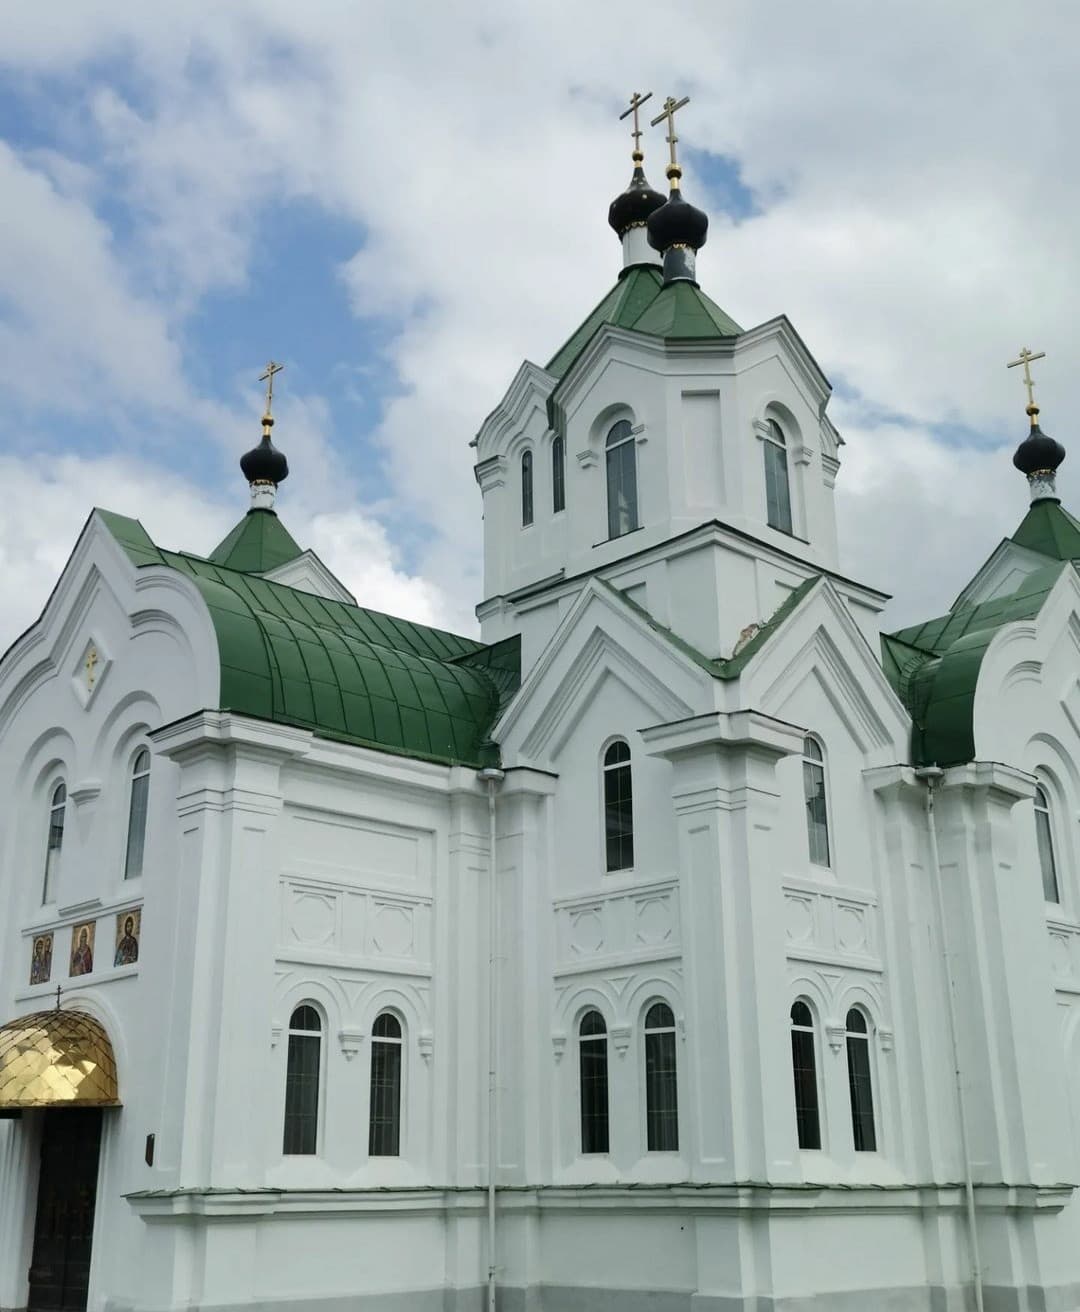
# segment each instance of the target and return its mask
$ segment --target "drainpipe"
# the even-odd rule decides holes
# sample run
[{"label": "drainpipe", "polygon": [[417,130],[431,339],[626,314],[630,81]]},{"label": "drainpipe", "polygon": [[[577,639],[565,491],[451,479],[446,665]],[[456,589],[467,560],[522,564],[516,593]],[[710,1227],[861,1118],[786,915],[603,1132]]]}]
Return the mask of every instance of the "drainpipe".
[{"label": "drainpipe", "polygon": [[489,879],[488,902],[489,954],[487,989],[488,1051],[487,1116],[488,1142],[486,1183],[488,1247],[487,1312],[496,1312],[496,1202],[498,1135],[498,981],[497,977],[498,899],[496,871],[496,791],[504,778],[504,772],[498,768],[488,767],[478,772],[478,779],[487,787],[489,831]]},{"label": "drainpipe", "polygon": [[941,952],[947,983],[949,1038],[952,1056],[964,1177],[967,1225],[971,1258],[973,1287],[977,1312],[984,1312],[983,1284],[978,1240],[973,1182],[958,1044],[956,985],[946,925],[944,892],[935,822],[935,786],[945,775],[940,767],[933,765],[914,770],[915,777],[926,784],[926,814],[929,834],[930,854],[940,932]]}]

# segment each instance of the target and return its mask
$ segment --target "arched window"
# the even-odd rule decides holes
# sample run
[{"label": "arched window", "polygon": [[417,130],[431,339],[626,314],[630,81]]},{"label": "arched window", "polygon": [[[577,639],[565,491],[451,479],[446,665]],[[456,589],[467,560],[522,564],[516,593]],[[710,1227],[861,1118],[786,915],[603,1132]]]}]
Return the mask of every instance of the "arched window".
[{"label": "arched window", "polygon": [[142,876],[147,819],[148,794],[151,758],[148,749],[142,748],[136,754],[132,768],[127,844],[124,876],[126,880]]},{"label": "arched window", "polygon": [[820,1149],[821,1145],[816,1067],[816,1052],[812,1013],[804,1001],[798,999],[791,1008],[791,1040],[798,1141],[800,1149]]},{"label": "arched window", "polygon": [[533,498],[533,456],[531,451],[526,450],[521,457],[521,502],[522,526],[532,525],[534,519]]},{"label": "arched window", "polygon": [[552,496],[553,514],[563,511],[565,507],[565,442],[563,436],[556,436],[552,444]]},{"label": "arched window", "polygon": [[813,737],[808,734],[804,740],[803,777],[810,859],[812,863],[825,867],[830,867],[830,858],[824,760],[821,744]]},{"label": "arched window", "polygon": [[581,1138],[583,1154],[600,1154],[609,1152],[608,1071],[608,1050],[606,1026],[602,1016],[597,1010],[589,1010],[582,1019],[579,1028],[580,1091],[581,1111]]},{"label": "arched window", "polygon": [[768,433],[763,442],[764,451],[767,521],[769,525],[791,535],[793,531],[786,443],[784,432],[775,420],[767,420]]},{"label": "arched window", "polygon": [[650,1007],[646,1015],[644,1028],[645,1052],[647,1147],[649,1151],[678,1151],[678,1116],[675,1018],[667,1003],[657,1002]]},{"label": "arched window", "polygon": [[860,1010],[853,1008],[846,1015],[846,1045],[854,1145],[856,1151],[876,1152],[876,1140],[869,1047],[869,1037],[866,1018]]},{"label": "arched window", "polygon": [[1047,902],[1056,903],[1060,901],[1056,869],[1049,798],[1045,789],[1041,784],[1036,786],[1034,802],[1035,824],[1044,898]]},{"label": "arched window", "polygon": [[369,1156],[396,1156],[400,1155],[402,1068],[403,1039],[401,1023],[393,1014],[384,1011],[376,1018],[372,1031],[370,1084]]},{"label": "arched window", "polygon": [[322,1025],[319,1013],[310,1004],[302,1004],[294,1010],[289,1022],[283,1148],[285,1155],[314,1155],[317,1151]]},{"label": "arched window", "polygon": [[61,781],[55,786],[50,803],[47,845],[42,902],[44,904],[54,901],[56,896],[56,882],[63,839],[66,808],[66,785]]},{"label": "arched window", "polygon": [[633,868],[634,852],[632,783],[630,747],[622,740],[612,743],[605,752],[603,769],[604,789],[606,868],[609,872]]},{"label": "arched window", "polygon": [[606,455],[609,539],[618,537],[639,528],[636,466],[636,447],[631,424],[626,420],[620,420],[612,426],[606,437]]}]

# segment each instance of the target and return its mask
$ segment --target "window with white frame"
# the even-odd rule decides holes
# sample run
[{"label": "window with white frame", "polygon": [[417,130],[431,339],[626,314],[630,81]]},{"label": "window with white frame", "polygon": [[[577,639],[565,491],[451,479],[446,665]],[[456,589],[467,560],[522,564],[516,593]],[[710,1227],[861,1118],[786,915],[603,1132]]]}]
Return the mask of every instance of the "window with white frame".
[{"label": "window with white frame", "polygon": [[401,1126],[403,1036],[401,1022],[391,1012],[383,1012],[376,1018],[372,1031],[370,1080],[369,1134],[369,1156],[400,1156]]},{"label": "window with white frame", "polygon": [[283,1144],[284,1155],[313,1155],[317,1153],[322,1046],[322,1019],[315,1007],[305,1003],[296,1007],[291,1015],[288,1033],[286,1086]]},{"label": "window with white frame", "polygon": [[552,469],[552,505],[553,513],[559,513],[565,509],[565,439],[560,435],[554,438],[551,449]]},{"label": "window with white frame", "polygon": [[1060,902],[1053,833],[1051,806],[1047,790],[1041,783],[1035,788],[1034,805],[1035,824],[1044,900],[1055,904]]},{"label": "window with white frame", "polygon": [[605,844],[606,868],[608,872],[632,869],[634,861],[634,842],[631,755],[629,746],[625,741],[619,740],[610,745],[605,752],[603,768]]},{"label": "window with white frame", "polygon": [[820,743],[813,735],[807,735],[804,740],[803,767],[803,779],[810,861],[814,864],[824,867],[830,867],[830,852],[824,754]]},{"label": "window with white frame", "polygon": [[132,767],[127,838],[124,876],[126,880],[142,876],[147,822],[149,784],[151,760],[149,751],[143,747],[136,753]]},{"label": "window with white frame", "polygon": [[662,1001],[650,1005],[644,1023],[647,1150],[651,1152],[677,1151],[679,1145],[677,1071],[675,1019],[670,1006]]},{"label": "window with white frame", "polygon": [[49,810],[47,844],[43,885],[42,903],[47,904],[56,900],[56,885],[64,833],[67,795],[65,782],[61,781],[55,785],[52,793]]},{"label": "window with white frame", "polygon": [[764,436],[763,444],[766,497],[767,523],[772,527],[789,534],[793,533],[787,446],[784,431],[776,420],[770,418],[766,423],[767,432]]},{"label": "window with white frame", "polygon": [[632,426],[625,418],[615,423],[608,432],[605,444],[608,508],[608,536],[613,539],[639,528],[639,519],[636,456],[636,446]]},{"label": "window with white frame", "polygon": [[592,1009],[582,1017],[579,1027],[579,1063],[582,1154],[606,1154],[609,1150],[608,1061],[608,1037],[605,1021],[599,1011]]},{"label": "window with white frame", "polygon": [[812,1012],[806,1002],[800,999],[793,1004],[790,1012],[792,1061],[798,1141],[800,1149],[817,1150],[821,1145],[817,1074],[816,1069],[816,1044]]},{"label": "window with white frame", "polygon": [[854,1145],[855,1151],[876,1152],[876,1137],[868,1026],[866,1017],[860,1009],[853,1008],[848,1011],[846,1019],[846,1045],[849,1091]]},{"label": "window with white frame", "polygon": [[526,450],[521,457],[521,518],[523,527],[533,524],[534,514],[533,487],[533,452]]}]

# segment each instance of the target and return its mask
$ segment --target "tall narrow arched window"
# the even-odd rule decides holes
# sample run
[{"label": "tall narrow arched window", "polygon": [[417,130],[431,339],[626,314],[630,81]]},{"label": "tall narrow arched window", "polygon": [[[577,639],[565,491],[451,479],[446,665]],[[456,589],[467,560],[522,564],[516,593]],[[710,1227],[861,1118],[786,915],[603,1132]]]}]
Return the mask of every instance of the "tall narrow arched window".
[{"label": "tall narrow arched window", "polygon": [[856,1151],[876,1152],[876,1139],[868,1031],[866,1018],[860,1010],[854,1008],[848,1011],[846,1019],[846,1046],[854,1147]]},{"label": "tall narrow arched window", "polygon": [[793,532],[786,439],[783,430],[775,420],[767,420],[768,433],[763,441],[764,453],[767,518],[768,525],[789,534]]},{"label": "tall narrow arched window", "polygon": [[392,1013],[384,1012],[376,1018],[372,1031],[370,1084],[369,1156],[398,1156],[400,1152],[403,1037],[401,1023]]},{"label": "tall narrow arched window", "polygon": [[790,1011],[792,1059],[798,1140],[800,1149],[820,1149],[821,1145],[816,1064],[816,1048],[812,1014],[805,1001],[797,1000]]},{"label": "tall narrow arched window", "polygon": [[821,746],[814,737],[807,735],[804,741],[803,770],[804,795],[807,821],[810,862],[823,867],[830,867],[830,856],[824,758]]},{"label": "tall narrow arched window", "polygon": [[289,1022],[283,1148],[285,1155],[314,1155],[317,1151],[322,1039],[322,1021],[317,1009],[308,1004],[302,1004],[293,1011]]},{"label": "tall narrow arched window", "polygon": [[42,904],[53,902],[56,896],[56,883],[63,840],[66,808],[66,785],[61,781],[55,786],[50,803],[46,858],[43,885]]},{"label": "tall narrow arched window", "polygon": [[1057,879],[1049,797],[1042,784],[1036,786],[1034,802],[1035,824],[1044,898],[1047,902],[1058,903],[1060,899]]},{"label": "tall narrow arched window", "polygon": [[633,812],[631,758],[629,746],[622,740],[612,743],[605,752],[603,768],[606,868],[610,872],[633,868],[634,856]]},{"label": "tall narrow arched window", "polygon": [[137,751],[132,768],[127,843],[124,874],[125,880],[142,876],[147,821],[148,795],[151,757],[148,750],[144,748]]},{"label": "tall narrow arched window", "polygon": [[647,1011],[644,1025],[647,1143],[648,1151],[677,1151],[679,1147],[676,1045],[675,1021],[672,1011],[666,1003],[656,1002]]},{"label": "tall narrow arched window", "polygon": [[609,538],[619,537],[639,527],[636,458],[636,447],[631,424],[626,420],[620,420],[609,430],[606,440],[606,456]]},{"label": "tall narrow arched window", "polygon": [[521,505],[522,525],[527,526],[533,524],[534,514],[533,487],[533,456],[531,451],[526,450],[521,457]]},{"label": "tall narrow arched window", "polygon": [[589,1010],[582,1019],[579,1028],[579,1052],[582,1154],[600,1154],[609,1152],[608,1069],[608,1049],[606,1025],[601,1014],[595,1010]]},{"label": "tall narrow arched window", "polygon": [[552,444],[552,502],[553,514],[563,511],[565,507],[565,439],[561,436],[556,436]]}]

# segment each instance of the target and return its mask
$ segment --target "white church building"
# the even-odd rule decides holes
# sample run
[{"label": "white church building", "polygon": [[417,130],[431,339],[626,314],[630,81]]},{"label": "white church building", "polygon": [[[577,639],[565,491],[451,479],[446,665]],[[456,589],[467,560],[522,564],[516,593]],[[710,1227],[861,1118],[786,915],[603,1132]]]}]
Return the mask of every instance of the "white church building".
[{"label": "white church building", "polygon": [[610,211],[625,263],[612,289],[545,366],[524,363],[472,442],[486,546],[479,640],[369,611],[283,526],[273,503],[288,466],[269,435],[242,460],[252,507],[209,558],[154,543],[137,520],[94,509],[38,620],[0,660],[0,1311],[133,1312],[810,1312],[1061,1312],[1080,1308],[1080,575],[1080,528],[1053,490],[1064,450],[1032,423],[1016,454],[1017,524],[943,616],[883,637],[878,619],[887,597],[840,568],[833,501],[843,442],[827,416],[831,385],[786,317],[744,330],[698,287],[693,265],[708,219],[682,197],[673,145],[669,198],[649,188],[640,165]]}]

